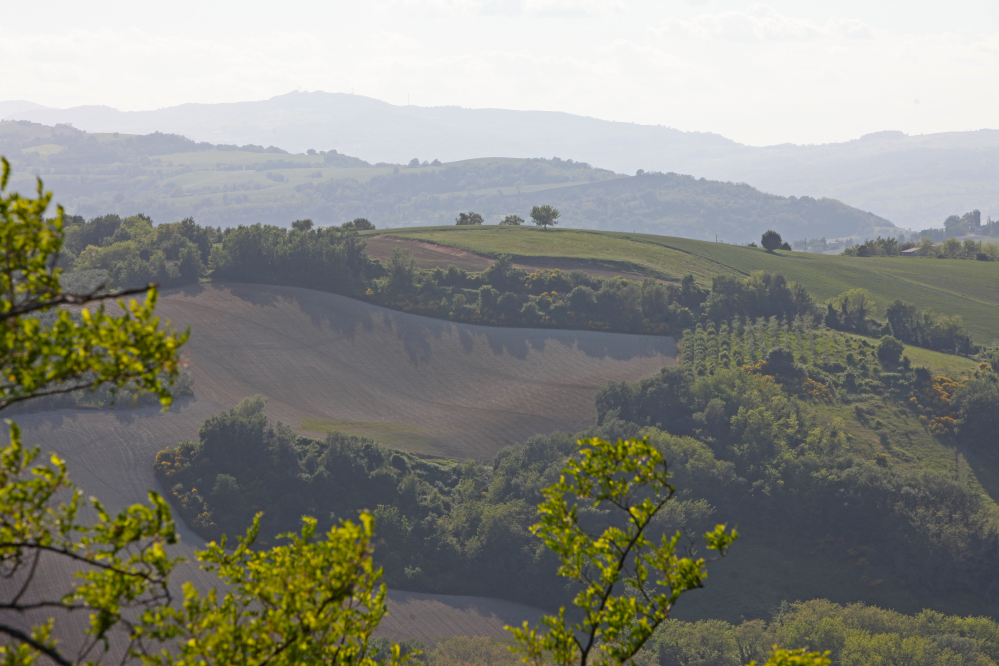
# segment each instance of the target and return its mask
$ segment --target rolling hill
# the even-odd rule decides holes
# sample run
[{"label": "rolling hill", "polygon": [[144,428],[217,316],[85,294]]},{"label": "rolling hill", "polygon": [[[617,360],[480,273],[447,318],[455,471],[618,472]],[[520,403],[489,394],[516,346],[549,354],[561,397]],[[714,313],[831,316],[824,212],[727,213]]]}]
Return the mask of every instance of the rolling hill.
[{"label": "rolling hill", "polygon": [[396,239],[431,243],[489,257],[511,253],[520,264],[536,264],[540,259],[585,262],[608,270],[673,280],[689,274],[705,285],[717,274],[744,275],[759,269],[782,274],[789,280],[804,284],[814,298],[823,301],[853,288],[869,289],[881,311],[896,298],[945,314],[962,316],[977,342],[989,345],[999,334],[999,263],[948,259],[917,259],[897,257],[854,257],[780,251],[772,253],[756,248],[645,234],[614,233],[572,229],[543,230],[532,228],[504,227],[449,227],[365,232],[371,236],[390,236]]},{"label": "rolling hill", "polygon": [[999,133],[996,129],[911,136],[889,130],[838,144],[747,146],[713,133],[686,132],[668,127],[615,122],[557,112],[398,106],[360,95],[318,92],[291,92],[265,100],[223,104],[188,104],[150,111],[123,112],[102,105],[53,110],[28,102],[0,102],[0,118],[24,119],[47,124],[70,123],[89,132],[146,134],[157,131],[182,134],[202,142],[273,144],[290,151],[334,149],[374,161],[406,163],[413,158],[451,162],[487,156],[508,157],[557,156],[590,162],[629,175],[639,170],[685,173],[720,181],[746,182],[764,191],[782,195],[837,199],[906,227],[921,228],[938,225],[947,215],[977,208],[994,217],[999,213],[999,181],[994,177],[999,163]]},{"label": "rolling hill", "polygon": [[415,226],[452,223],[459,212],[474,210],[494,224],[510,213],[527,218],[533,205],[554,204],[562,210],[564,222],[578,228],[630,231],[745,242],[776,225],[793,237],[870,237],[895,230],[890,221],[830,199],[773,196],[742,183],[710,181],[672,173],[645,173],[629,177],[572,160],[487,158],[412,166],[368,162],[336,152],[291,155],[273,146],[198,143],[177,135],[88,134],[69,127],[0,122],[0,153],[12,160],[15,188],[33,190],[35,174],[42,176],[69,213],[90,217],[113,213],[125,216],[141,212],[162,223],[193,216],[202,224],[230,226],[263,222],[287,227],[294,219],[309,218],[322,225],[341,223],[365,216],[379,226]]}]

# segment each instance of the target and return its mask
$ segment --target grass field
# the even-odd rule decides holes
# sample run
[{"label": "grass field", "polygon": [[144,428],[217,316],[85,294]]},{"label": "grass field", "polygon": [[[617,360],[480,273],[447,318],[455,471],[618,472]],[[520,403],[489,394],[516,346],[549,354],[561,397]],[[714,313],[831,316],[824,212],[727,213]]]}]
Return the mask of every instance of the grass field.
[{"label": "grass field", "polygon": [[667,279],[677,279],[689,273],[705,285],[717,274],[746,275],[755,270],[778,272],[804,285],[817,300],[824,301],[852,288],[862,287],[870,291],[881,311],[896,298],[942,313],[962,316],[977,342],[987,344],[999,336],[999,263],[949,259],[861,258],[777,251],[771,254],[762,249],[654,235],[567,229],[541,230],[536,228],[484,226],[480,227],[435,227],[404,229],[376,232],[398,238],[427,241],[493,257],[508,253],[519,259],[535,257],[562,257],[588,261],[605,266]]}]

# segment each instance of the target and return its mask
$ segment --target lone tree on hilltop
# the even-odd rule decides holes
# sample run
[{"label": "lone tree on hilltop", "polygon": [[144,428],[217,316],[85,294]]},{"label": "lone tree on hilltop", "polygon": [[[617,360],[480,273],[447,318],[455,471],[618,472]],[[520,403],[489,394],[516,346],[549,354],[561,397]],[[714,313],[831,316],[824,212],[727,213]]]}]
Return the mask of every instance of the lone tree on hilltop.
[{"label": "lone tree on hilltop", "polygon": [[461,212],[456,219],[456,225],[460,226],[477,225],[482,225],[484,221],[482,215],[470,211],[467,213]]},{"label": "lone tree on hilltop", "polygon": [[548,226],[557,226],[560,213],[557,209],[550,205],[533,206],[530,216],[537,226],[541,226],[546,231]]},{"label": "lone tree on hilltop", "polygon": [[348,224],[352,225],[352,226],[359,231],[369,230],[373,230],[376,228],[374,224],[365,218],[356,218]]},{"label": "lone tree on hilltop", "polygon": [[769,252],[773,252],[775,250],[780,248],[783,242],[780,234],[772,230],[768,230],[761,236],[761,246]]}]

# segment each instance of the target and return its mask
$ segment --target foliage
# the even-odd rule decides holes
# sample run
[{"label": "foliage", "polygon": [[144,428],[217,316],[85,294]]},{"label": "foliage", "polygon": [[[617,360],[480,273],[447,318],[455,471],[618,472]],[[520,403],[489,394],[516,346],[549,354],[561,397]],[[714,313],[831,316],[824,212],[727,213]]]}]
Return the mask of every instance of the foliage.
[{"label": "foliage", "polygon": [[[837,666],[859,664],[923,664],[927,666],[964,665],[987,666],[999,662],[999,626],[993,620],[977,617],[963,618],[928,610],[908,615],[859,603],[840,605],[824,599],[781,604],[771,621],[748,620],[735,624],[717,620],[693,622],[666,621],[634,661],[642,666],[663,666],[705,664],[716,666],[739,666],[765,658],[775,642],[790,650],[775,650],[769,663],[814,665],[831,663]],[[801,655],[801,650],[817,650],[821,652]]]},{"label": "foliage", "polygon": [[467,213],[463,212],[458,215],[455,223],[459,226],[482,225],[484,221],[482,215],[472,212]]},{"label": "foliage", "polygon": [[191,217],[176,223],[153,226],[150,217],[140,214],[122,219],[116,215],[107,215],[86,221],[78,215],[68,219],[65,231],[67,250],[74,259],[74,270],[104,269],[108,272],[117,287],[135,287],[157,282],[165,286],[195,283],[206,273],[211,248],[220,233],[216,230],[197,225]]},{"label": "foliage", "polygon": [[[419,589],[488,596],[521,595],[517,598],[536,603],[561,594],[548,557],[538,553],[539,542],[529,533],[534,505],[541,499],[541,489],[557,481],[566,456],[576,447],[567,434],[531,439],[522,451],[500,451],[490,468],[474,463],[439,462],[385,449],[368,439],[332,433],[321,441],[298,437],[287,426],[270,424],[263,414],[263,399],[248,399],[232,410],[207,420],[200,430],[200,441],[166,449],[157,455],[156,472],[186,523],[209,540],[244,531],[256,511],[264,511],[259,542],[268,545],[291,517],[305,514],[318,516],[320,530],[336,524],[336,517],[352,515],[369,506],[377,520],[376,539],[380,545],[376,557],[391,583]],[[513,592],[507,578],[516,569],[519,579],[533,581]]]},{"label": "foliage", "polygon": [[972,353],[976,347],[961,317],[955,316],[938,315],[930,310],[919,310],[916,306],[896,299],[886,308],[886,320],[893,336],[904,342],[932,349],[952,350],[962,353]]},{"label": "foliage", "polygon": [[531,210],[530,216],[535,225],[543,227],[546,231],[548,226],[554,226],[558,224],[558,220],[560,213],[556,208],[548,204],[543,204],[539,206],[534,206]]},{"label": "foliage", "polygon": [[[96,498],[84,504],[81,491],[69,481],[65,461],[52,454],[46,464],[36,462],[40,450],[24,448],[18,426],[10,422],[10,444],[0,448],[0,572],[4,579],[1,661],[12,666],[29,666],[42,657],[60,665],[92,663],[110,648],[112,636],[123,635],[127,656],[148,664],[231,664],[236,656],[245,664],[291,664],[319,657],[337,663],[374,666],[367,653],[369,635],[384,612],[385,587],[375,588],[380,573],[371,562],[372,516],[362,515],[363,528],[346,522],[322,539],[313,539],[316,522],[308,520],[290,546],[255,552],[249,550],[257,531],[254,523],[242,545],[230,554],[214,543],[198,556],[234,588],[219,600],[215,589],[203,595],[188,583],[181,608],[174,606],[169,577],[178,561],[166,549],[178,539],[169,506],[157,493],[149,492],[149,505],[136,504],[112,516]],[[145,305],[120,304],[120,317],[83,309],[77,322],[62,308],[44,324],[38,317],[65,305],[82,305],[123,294],[66,293],[61,290],[58,258],[63,242],[63,211],[50,221],[42,217],[51,197],[39,183],[37,200],[5,193],[10,168],[4,159],[0,190],[0,217],[4,254],[0,315],[7,333],[2,351],[4,396],[0,409],[19,401],[107,384],[155,393],[165,407],[171,403],[170,385],[178,372],[178,350],[187,337],[161,329],[154,313],[157,292],[150,287]],[[89,615],[89,624],[75,656],[55,642],[55,616],[81,610]],[[59,561],[78,567],[75,586],[62,591],[36,575],[42,559],[48,567]],[[29,611],[53,613],[51,620],[29,628],[23,615]],[[79,519],[86,509],[97,515],[90,523]],[[385,661],[399,664],[398,649]]]},{"label": "foliage", "polygon": [[502,226],[520,226],[524,223],[523,219],[516,215],[511,214],[506,216],[498,223]]},{"label": "foliage", "polygon": [[514,666],[522,661],[510,650],[510,642],[493,637],[487,637],[457,636],[439,641],[433,651],[429,656],[429,663],[433,666]]},{"label": "foliage", "polygon": [[[666,618],[683,593],[704,586],[705,560],[678,556],[676,552],[681,533],[654,544],[645,534],[650,524],[674,494],[666,464],[660,452],[645,440],[619,440],[614,443],[595,438],[581,441],[578,455],[570,459],[559,483],[544,490],[545,499],[538,508],[541,519],[532,529],[560,559],[558,573],[581,587],[573,602],[582,612],[582,621],[567,623],[564,606],[556,617],[546,616],[541,620],[547,631],[530,629],[526,622],[522,628],[510,628],[526,661],[539,666],[548,662],[547,654],[555,664],[622,664],[632,657]],[[611,525],[596,537],[581,526],[579,500],[584,500],[584,510],[620,510],[626,518],[625,528]],[[707,547],[723,555],[737,536],[736,531],[726,532],[724,525],[718,525],[704,536]],[[622,581],[627,592],[619,591]]]},{"label": "foliage", "polygon": [[[4,263],[0,273],[0,320],[6,324],[0,345],[4,381],[0,387],[0,408],[40,396],[48,396],[105,385],[121,388],[128,384],[143,391],[153,391],[164,405],[171,404],[169,386],[180,371],[176,352],[187,336],[161,330],[154,314],[157,293],[151,289],[144,304],[119,302],[121,316],[108,315],[103,305],[94,310],[83,308],[77,321],[63,306],[87,304],[136,292],[102,293],[97,289],[85,294],[63,294],[59,280],[62,270],[56,263],[63,244],[61,207],[52,221],[42,217],[52,198],[39,181],[37,199],[26,199],[15,193],[5,194],[10,168],[4,159],[0,187],[0,216]],[[55,311],[45,324],[38,316]]]},{"label": "foliage", "polygon": [[847,256],[867,257],[878,256],[900,256],[903,251],[916,247],[916,243],[904,241],[900,238],[891,237],[883,238],[879,235],[875,240],[867,239],[861,244],[851,246],[845,249],[843,254]]},{"label": "foliage", "polygon": [[783,243],[783,241],[780,234],[772,230],[768,230],[762,234],[760,245],[769,252],[779,249]]},{"label": "foliage", "polygon": [[952,407],[951,413],[956,420],[957,429],[961,436],[974,446],[985,448],[994,447],[999,429],[999,390],[999,375],[993,370],[988,372],[984,367],[974,378],[958,386],[950,403]]},{"label": "foliage", "polygon": [[994,229],[991,219],[983,226],[980,210],[975,209],[960,216],[956,215],[950,215],[944,221],[942,228],[929,228],[920,231],[920,236],[930,239],[939,243],[950,237],[968,235],[994,235]]},{"label": "foliage", "polygon": [[890,335],[885,335],[880,340],[876,349],[876,354],[879,361],[884,367],[891,367],[900,364],[905,347],[902,342]]},{"label": "foliage", "polygon": [[375,225],[367,219],[362,217],[359,217],[347,223],[343,226],[349,225],[353,226],[356,230],[361,231],[365,231],[377,229]]},{"label": "foliage", "polygon": [[[290,543],[265,550],[251,550],[259,527],[258,517],[235,549],[227,552],[225,538],[219,544],[213,543],[197,555],[206,570],[216,572],[228,586],[224,595],[212,590],[202,596],[191,583],[184,583],[182,608],[160,606],[145,612],[141,618],[145,640],[178,645],[178,650],[146,655],[143,664],[192,666],[209,663],[277,664],[291,666],[304,663],[355,664],[365,666],[377,664],[369,655],[370,636],[386,612],[386,588],[377,584],[381,574],[372,563],[373,516],[362,511],[359,524],[345,521],[318,539],[315,519],[303,517],[301,533],[281,535]],[[400,655],[397,647],[385,662],[398,665]]]}]

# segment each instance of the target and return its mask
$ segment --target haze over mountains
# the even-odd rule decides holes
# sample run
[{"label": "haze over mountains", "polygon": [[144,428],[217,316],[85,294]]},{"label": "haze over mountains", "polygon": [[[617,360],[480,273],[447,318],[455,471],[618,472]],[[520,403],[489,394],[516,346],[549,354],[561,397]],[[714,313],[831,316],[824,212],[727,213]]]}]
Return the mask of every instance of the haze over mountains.
[{"label": "haze over mountains", "polygon": [[148,133],[157,131],[181,134],[195,140],[216,143],[274,145],[292,152],[333,149],[372,162],[408,163],[411,159],[452,161],[482,157],[563,157],[624,173],[633,173],[638,169],[688,174],[713,180],[743,182],[773,194],[834,198],[908,228],[938,226],[946,216],[975,208],[995,217],[999,208],[999,129],[911,136],[896,132],[877,132],[845,143],[802,146],[789,144],[764,147],[745,146],[716,134],[682,131],[667,127],[614,122],[564,113],[451,107],[397,106],[366,97],[341,93],[293,92],[262,101],[219,104],[188,104],[151,111],[123,112],[100,105],[55,110],[25,101],[0,102],[0,118],[25,119],[46,124],[69,123],[88,132]]}]

